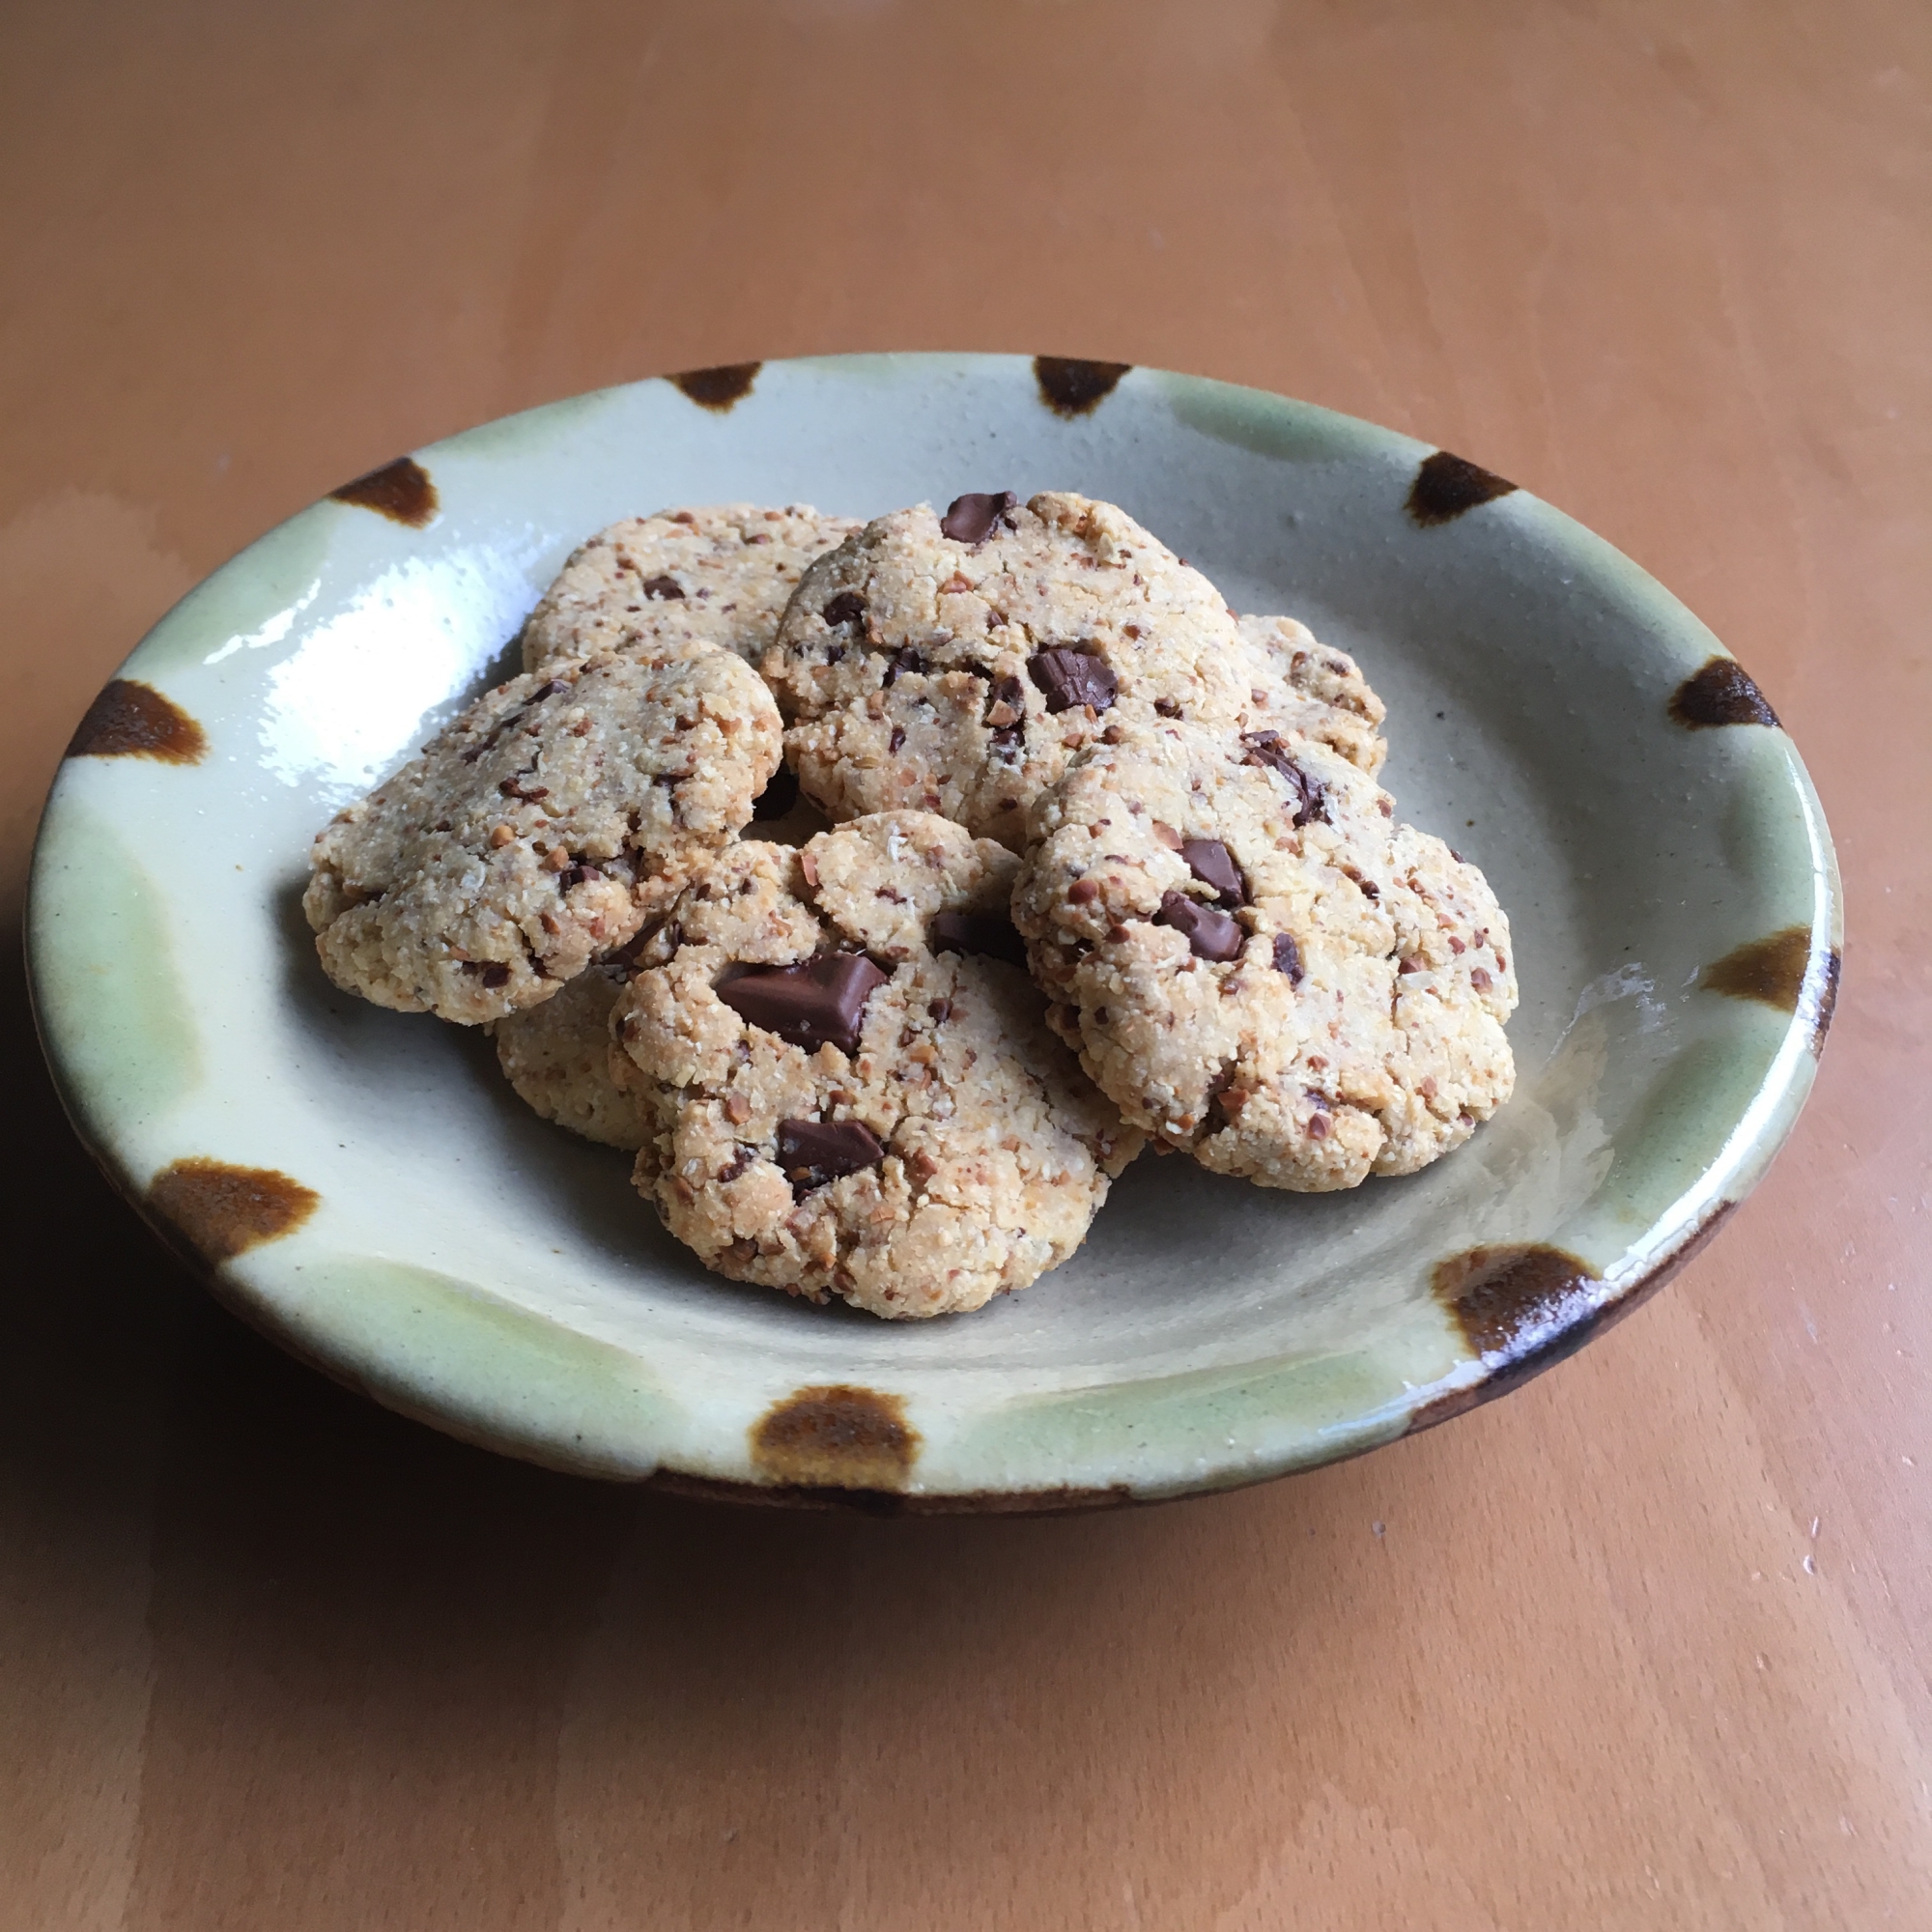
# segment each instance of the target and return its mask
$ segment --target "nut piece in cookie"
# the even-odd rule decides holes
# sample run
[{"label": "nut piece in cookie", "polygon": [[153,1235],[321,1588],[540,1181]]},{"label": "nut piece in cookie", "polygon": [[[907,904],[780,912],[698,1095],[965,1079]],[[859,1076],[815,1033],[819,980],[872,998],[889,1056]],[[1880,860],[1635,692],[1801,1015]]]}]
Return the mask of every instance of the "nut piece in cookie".
[{"label": "nut piece in cookie", "polygon": [[1261,652],[1245,645],[1219,591],[1118,507],[1065,493],[1044,493],[1020,505],[1008,492],[961,497],[942,515],[923,505],[877,519],[807,570],[762,666],[788,722],[787,755],[805,790],[835,822],[883,810],[931,810],[1017,850],[1023,841],[1027,805],[1085,746],[1118,726],[1168,717],[1209,724],[1236,722],[1275,675]]},{"label": "nut piece in cookie", "polygon": [[513,1089],[539,1116],[593,1141],[635,1152],[646,1135],[646,1117],[637,1094],[628,1056],[612,1051],[610,1015],[629,978],[629,968],[615,958],[597,961],[542,1004],[489,1024],[500,1065]]},{"label": "nut piece in cookie", "polygon": [[769,694],[753,671],[726,652],[668,660],[607,657],[518,677],[485,695],[376,791],[341,812],[315,839],[304,905],[328,978],[380,1005],[474,1024],[545,1001],[599,953],[631,938],[647,915],[675,895],[708,855],[742,828],[780,759],[780,723]]},{"label": "nut piece in cookie", "polygon": [[805,504],[771,509],[746,503],[667,511],[615,524],[574,552],[525,624],[521,639],[525,669],[536,670],[608,650],[669,656],[719,645],[756,666],[773,639],[780,616],[808,564],[860,527],[854,520],[827,516]]},{"label": "nut piece in cookie", "polygon": [[1305,626],[1291,617],[1248,615],[1237,619],[1242,641],[1263,661],[1243,726],[1251,730],[1270,727],[1283,734],[1298,733],[1323,743],[1372,778],[1380,772],[1388,750],[1379,730],[1387,711],[1351,656],[1322,645]]},{"label": "nut piece in cookie", "polygon": [[1461,1143],[1510,1095],[1515,1070],[1503,1025],[1517,1003],[1508,923],[1481,873],[1437,839],[1394,821],[1392,801],[1355,766],[1312,738],[1164,726],[1137,728],[1092,752],[1033,809],[1034,838],[1011,903],[1037,980],[1056,1000],[1051,1019],[1126,1118],[1216,1170],[1299,1192],[1352,1187],[1372,1174],[1410,1174]]},{"label": "nut piece in cookie", "polygon": [[905,812],[857,818],[796,850],[753,840],[727,846],[642,948],[613,1026],[650,1105],[653,1132],[640,1149],[635,1178],[672,1232],[717,1271],[821,1302],[836,1296],[888,1319],[976,1309],[996,1294],[1022,1288],[1075,1250],[1115,1177],[1142,1144],[1045,1026],[1042,1000],[1012,957],[1016,942],[1004,914],[1017,861],[1000,847],[931,814]]}]

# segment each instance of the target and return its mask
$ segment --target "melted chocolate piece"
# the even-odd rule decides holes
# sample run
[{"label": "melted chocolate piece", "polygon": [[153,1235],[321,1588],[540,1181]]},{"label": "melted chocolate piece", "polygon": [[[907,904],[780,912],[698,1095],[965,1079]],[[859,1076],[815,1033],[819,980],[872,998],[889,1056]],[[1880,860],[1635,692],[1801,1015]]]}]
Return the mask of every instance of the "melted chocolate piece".
[{"label": "melted chocolate piece", "polygon": [[666,600],[684,600],[685,592],[675,579],[667,574],[662,574],[644,581],[640,586],[642,595],[647,599]]},{"label": "melted chocolate piece", "polygon": [[719,997],[751,1024],[771,1032],[790,1043],[810,1050],[829,1041],[849,1054],[856,1051],[865,1006],[871,992],[888,979],[864,953],[825,953],[791,967],[750,967],[718,987]]},{"label": "melted chocolate piece", "polygon": [[1292,935],[1281,933],[1274,936],[1272,942],[1272,962],[1274,969],[1287,975],[1293,984],[1298,985],[1305,977],[1297,944]]},{"label": "melted chocolate piece", "polygon": [[1288,781],[1294,797],[1293,823],[1298,829],[1312,820],[1326,820],[1325,789],[1320,781],[1302,769],[1289,754],[1278,732],[1270,730],[1243,735],[1242,742],[1247,752],[1245,762],[1272,769]]},{"label": "melted chocolate piece", "polygon": [[1118,682],[1113,669],[1097,657],[1072,649],[1057,648],[1038,652],[1028,663],[1030,678],[1044,695],[1046,709],[1051,715],[1078,705],[1091,705],[1097,713],[1113,706]]},{"label": "melted chocolate piece", "polygon": [[981,543],[993,532],[1004,513],[1016,505],[1018,500],[1010,490],[997,493],[967,493],[953,499],[940,522],[941,534],[954,541],[976,545]]},{"label": "melted chocolate piece", "polygon": [[1165,892],[1154,923],[1167,924],[1184,934],[1195,956],[1216,962],[1227,962],[1239,956],[1246,937],[1238,923],[1227,913],[1205,905],[1178,891]]},{"label": "melted chocolate piece", "polygon": [[885,1148],[868,1128],[857,1122],[815,1122],[791,1120],[778,1123],[778,1162],[796,1190],[802,1191],[821,1186],[833,1179],[878,1165],[885,1156]]},{"label": "melted chocolate piece", "polygon": [[1195,878],[1214,889],[1219,906],[1231,908],[1246,903],[1245,882],[1239,869],[1224,842],[1210,839],[1184,839],[1179,850]]},{"label": "melted chocolate piece", "polygon": [[796,806],[799,795],[799,782],[795,774],[781,765],[753,803],[753,821],[768,821],[783,817]]},{"label": "melted chocolate piece", "polygon": [[955,952],[999,959],[1023,968],[1026,964],[1025,944],[1006,914],[948,910],[935,915],[929,928],[929,943],[935,952]]},{"label": "melted chocolate piece", "polygon": [[848,590],[837,594],[827,602],[822,611],[823,621],[830,627],[862,623],[867,608],[865,599],[855,591]]}]

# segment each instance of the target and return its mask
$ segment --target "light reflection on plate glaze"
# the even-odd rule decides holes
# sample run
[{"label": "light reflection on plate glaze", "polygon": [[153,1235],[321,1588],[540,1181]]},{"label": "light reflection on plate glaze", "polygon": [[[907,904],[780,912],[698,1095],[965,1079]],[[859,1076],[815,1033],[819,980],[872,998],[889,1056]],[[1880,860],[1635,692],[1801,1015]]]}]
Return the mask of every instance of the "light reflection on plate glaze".
[{"label": "light reflection on plate glaze", "polygon": [[[408,751],[425,716],[470,687],[502,649],[530,601],[529,582],[518,559],[499,553],[474,551],[438,559],[408,558],[386,570],[337,613],[317,624],[287,657],[270,668],[259,733],[263,769],[288,785],[312,787],[333,808],[364,791]],[[294,613],[274,638],[278,618],[262,627],[258,641],[272,642],[293,628]]]}]

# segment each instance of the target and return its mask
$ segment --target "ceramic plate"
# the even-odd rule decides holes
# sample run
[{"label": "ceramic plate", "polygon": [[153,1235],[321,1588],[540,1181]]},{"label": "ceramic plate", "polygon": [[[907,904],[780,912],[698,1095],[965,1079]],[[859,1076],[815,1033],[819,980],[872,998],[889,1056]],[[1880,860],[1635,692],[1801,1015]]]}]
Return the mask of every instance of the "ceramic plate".
[{"label": "ceramic plate", "polygon": [[[139,647],[87,716],[53,791],[36,853],[30,937],[39,1022],[73,1120],[127,1193],[244,1315],[332,1374],[452,1433],[554,1465],[725,1493],[905,1508],[1056,1507],[1227,1488],[1367,1449],[1474,1405],[1566,1354],[1666,1278],[1761,1177],[1808,1091],[1836,983],[1840,899],[1828,834],[1800,758],[1756,687],[1687,610],[1610,546],[1503,479],[1400,435],[1275,396],[1174,374],[1042,358],[905,355],[769,363],[644,382],[543,408],[460,436],[347,486],[265,537],[186,598]],[[611,520],[683,502],[803,500],[854,516],[992,488],[1066,488],[1116,500],[1215,579],[1237,610],[1291,612],[1355,656],[1389,705],[1387,784],[1405,815],[1480,863],[1510,914],[1523,1002],[1510,1029],[1520,1073],[1515,1098],[1466,1146],[1417,1177],[1304,1198],[1210,1176],[1183,1158],[1142,1156],[1067,1265],[978,1315],[895,1325],[710,1277],[661,1231],[629,1186],[627,1159],[538,1122],[512,1095],[480,1036],[344,997],[323,980],[298,905],[312,834],[509,667],[507,641],[571,547]]]}]

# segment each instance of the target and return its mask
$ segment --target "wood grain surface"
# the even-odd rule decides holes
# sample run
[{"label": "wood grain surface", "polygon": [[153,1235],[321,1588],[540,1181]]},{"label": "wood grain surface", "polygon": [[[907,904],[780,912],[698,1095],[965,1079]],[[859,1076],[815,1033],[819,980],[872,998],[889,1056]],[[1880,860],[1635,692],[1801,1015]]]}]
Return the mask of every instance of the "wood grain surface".
[{"label": "wood grain surface", "polygon": [[58,752],[99,683],[176,596],[273,522],[394,453],[535,401],[670,368],[837,349],[983,347],[1161,364],[1281,389],[1446,443],[1553,499],[1641,560],[1716,627],[1770,693],[1817,776],[1848,875],[1851,930],[1836,1032],[1796,1139],[1720,1240],[1642,1314],[1520,1395],[1361,1462],[1237,1495],[1091,1520],[891,1522],[729,1512],[552,1476],[462,1447],[341,1393],[242,1330],[174,1268],[93,1172],[51,1098],[11,952],[3,1007],[10,1238],[0,1325],[0,1927],[42,1928],[839,1928],[1851,1927],[1932,1925],[1932,1491],[1927,616],[1932,605],[1932,9],[1901,0],[588,0],[14,2],[0,13],[0,773],[9,918]]}]

